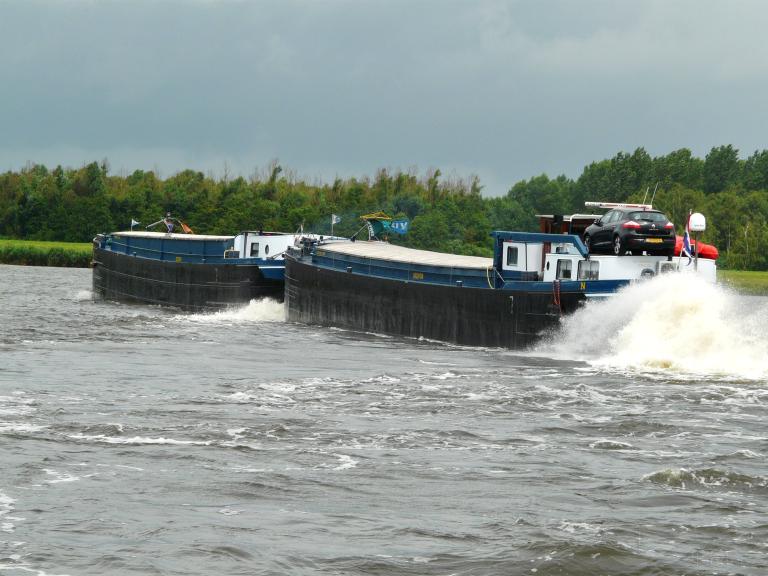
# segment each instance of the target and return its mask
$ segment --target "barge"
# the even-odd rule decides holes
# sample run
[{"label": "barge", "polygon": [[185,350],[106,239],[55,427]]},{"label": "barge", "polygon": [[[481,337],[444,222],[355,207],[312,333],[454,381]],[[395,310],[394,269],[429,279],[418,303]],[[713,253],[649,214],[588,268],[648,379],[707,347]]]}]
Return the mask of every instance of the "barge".
[{"label": "barge", "polygon": [[286,253],[285,290],[286,317],[289,321],[475,346],[521,348],[529,346],[560,321],[561,316],[572,312],[589,299],[609,296],[628,283],[682,270],[692,270],[712,282],[716,281],[716,265],[713,259],[697,259],[693,265],[688,259],[656,255],[591,255],[578,234],[560,232],[566,223],[560,216],[556,233],[493,232],[494,258],[462,256],[411,249],[375,240],[348,242],[331,241],[307,243]]},{"label": "barge", "polygon": [[92,281],[94,294],[105,299],[122,302],[171,306],[190,311],[212,311],[234,305],[247,304],[251,299],[269,297],[282,301],[284,290],[284,253],[301,235],[266,232],[245,232],[231,236],[224,236],[133,231],[98,234],[93,241]]}]

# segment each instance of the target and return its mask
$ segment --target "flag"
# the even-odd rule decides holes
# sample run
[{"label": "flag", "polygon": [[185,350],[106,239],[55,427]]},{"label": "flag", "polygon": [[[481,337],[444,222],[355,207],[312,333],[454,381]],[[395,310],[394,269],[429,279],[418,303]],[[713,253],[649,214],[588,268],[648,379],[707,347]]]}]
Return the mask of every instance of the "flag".
[{"label": "flag", "polygon": [[131,224],[130,225],[131,229],[135,226],[141,223],[132,218],[131,220]]},{"label": "flag", "polygon": [[395,232],[399,234],[406,234],[408,230],[409,224],[409,220],[395,220],[390,223],[390,229]]},{"label": "flag", "polygon": [[178,221],[184,233],[189,234],[194,234],[193,230],[185,223],[179,220],[180,221]]},{"label": "flag", "polygon": [[687,229],[684,234],[683,243],[683,252],[688,258],[692,258],[692,249],[690,239],[690,235]]},{"label": "flag", "polygon": [[331,224],[334,225],[340,223],[342,219],[341,217],[335,214],[332,214],[331,217]]},{"label": "flag", "polygon": [[690,265],[692,258],[692,251],[689,231],[690,215],[686,225],[684,233],[682,248],[680,256],[684,254],[688,259],[688,265]]}]

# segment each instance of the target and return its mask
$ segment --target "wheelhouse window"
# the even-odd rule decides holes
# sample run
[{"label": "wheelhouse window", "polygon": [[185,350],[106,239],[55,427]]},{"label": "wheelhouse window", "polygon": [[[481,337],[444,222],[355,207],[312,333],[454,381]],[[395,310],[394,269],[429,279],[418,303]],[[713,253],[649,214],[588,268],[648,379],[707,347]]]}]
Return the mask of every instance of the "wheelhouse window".
[{"label": "wheelhouse window", "polygon": [[259,255],[259,243],[252,243],[251,246],[250,253],[250,257],[258,257]]},{"label": "wheelhouse window", "polygon": [[506,266],[518,266],[518,247],[512,246],[508,246],[506,253]]},{"label": "wheelhouse window", "polygon": [[592,260],[585,260],[579,262],[578,267],[578,280],[595,280],[599,279],[599,262]]},{"label": "wheelhouse window", "polygon": [[569,259],[559,259],[557,263],[556,276],[557,279],[572,279],[572,261]]}]

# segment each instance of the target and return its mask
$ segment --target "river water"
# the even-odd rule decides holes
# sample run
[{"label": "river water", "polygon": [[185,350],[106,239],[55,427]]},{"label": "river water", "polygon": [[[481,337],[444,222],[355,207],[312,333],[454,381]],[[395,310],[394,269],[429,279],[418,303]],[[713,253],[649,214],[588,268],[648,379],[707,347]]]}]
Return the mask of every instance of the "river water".
[{"label": "river water", "polygon": [[527,352],[462,347],[285,323],[281,305],[267,301],[219,314],[191,315],[165,309],[92,301],[89,270],[0,266],[0,575],[124,574],[233,575],[239,574],[420,575],[768,574],[768,431],[765,424],[768,395],[768,299],[740,296],[684,278],[649,282],[570,317],[550,340]]}]

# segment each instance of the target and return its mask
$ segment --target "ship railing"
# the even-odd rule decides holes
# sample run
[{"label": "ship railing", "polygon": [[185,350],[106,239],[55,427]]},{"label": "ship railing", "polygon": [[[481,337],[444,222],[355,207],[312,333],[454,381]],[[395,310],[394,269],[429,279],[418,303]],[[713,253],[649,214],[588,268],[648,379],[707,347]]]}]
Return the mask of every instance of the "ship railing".
[{"label": "ship railing", "polygon": [[[108,237],[104,243],[111,251],[135,256],[138,254],[158,254],[158,260],[162,260],[163,256],[180,257],[197,257],[202,259],[211,258],[225,258],[224,254],[226,250],[222,254],[214,253],[206,253],[206,240],[200,241],[202,250],[197,252],[178,252],[171,250],[159,249],[133,245],[128,242],[123,242],[117,241],[112,237]],[[123,250],[113,250],[115,246],[125,249]]]},{"label": "ship railing", "polygon": [[[486,270],[486,277],[488,285],[490,289],[496,289],[497,287],[495,281],[498,278],[501,282],[502,286],[506,281],[505,279],[495,266],[489,266]],[[494,278],[494,282],[491,281],[491,271],[493,271]]]}]

